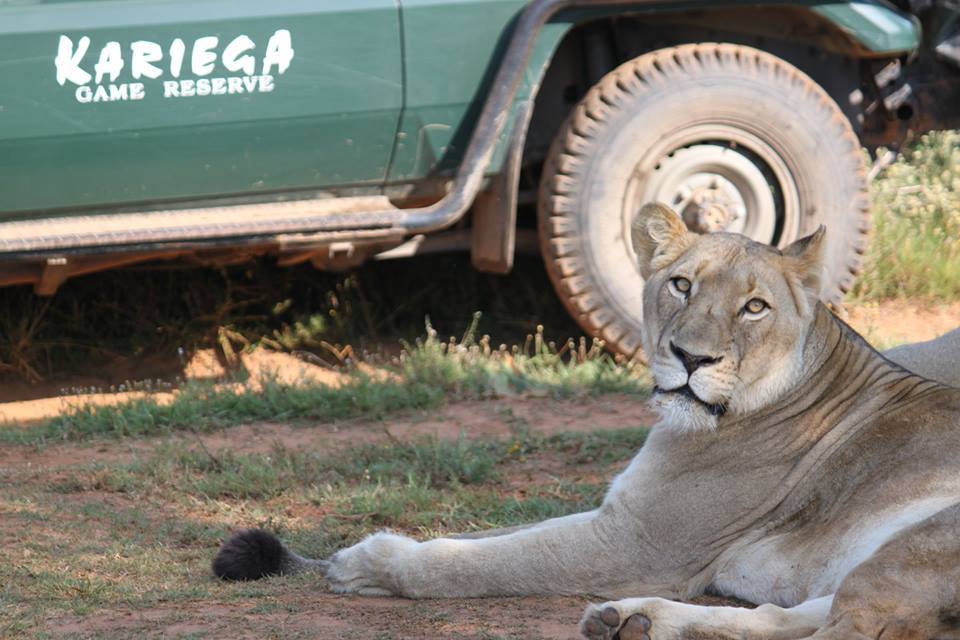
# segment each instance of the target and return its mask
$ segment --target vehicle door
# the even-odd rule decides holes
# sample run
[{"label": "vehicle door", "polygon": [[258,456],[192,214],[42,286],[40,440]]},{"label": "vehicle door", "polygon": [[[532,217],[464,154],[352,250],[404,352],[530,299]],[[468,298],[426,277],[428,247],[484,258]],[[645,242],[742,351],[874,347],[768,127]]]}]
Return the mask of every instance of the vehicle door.
[{"label": "vehicle door", "polygon": [[155,206],[160,203],[226,196],[251,196],[356,185],[379,185],[385,180],[403,100],[399,13],[395,0],[161,0],[153,2],[126,0],[31,0],[0,5],[0,187],[0,220],[41,215],[54,210]]}]

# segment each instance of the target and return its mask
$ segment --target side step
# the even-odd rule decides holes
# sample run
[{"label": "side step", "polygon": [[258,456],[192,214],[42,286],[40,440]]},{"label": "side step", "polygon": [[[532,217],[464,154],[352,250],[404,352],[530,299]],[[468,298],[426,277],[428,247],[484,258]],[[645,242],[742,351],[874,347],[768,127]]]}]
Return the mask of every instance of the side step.
[{"label": "side step", "polygon": [[396,224],[405,213],[382,196],[330,198],[130,213],[77,216],[0,223],[0,285],[33,284],[37,295],[52,295],[68,278],[141,262],[192,255],[202,263],[225,264],[245,256],[276,252],[282,265],[309,261],[324,269],[342,269],[358,264],[372,253],[400,245],[409,233]]},{"label": "side step", "polygon": [[[369,237],[402,235],[403,230],[394,225],[400,211],[385,196],[316,199],[132,213],[77,216],[0,223],[0,258],[22,259],[62,253],[97,253],[177,246],[235,244],[238,239],[252,240],[269,238],[288,243],[321,243],[328,235],[331,241],[355,235]],[[371,218],[370,211],[379,213]]]}]

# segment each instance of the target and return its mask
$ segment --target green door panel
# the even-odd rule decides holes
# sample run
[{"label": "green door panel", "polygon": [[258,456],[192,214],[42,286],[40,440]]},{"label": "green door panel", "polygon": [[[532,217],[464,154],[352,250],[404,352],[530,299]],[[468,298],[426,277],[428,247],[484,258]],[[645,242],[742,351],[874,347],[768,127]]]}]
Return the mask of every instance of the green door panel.
[{"label": "green door panel", "polygon": [[471,131],[484,99],[486,86],[508,41],[511,22],[527,3],[522,0],[401,0],[404,32],[404,58],[406,69],[405,105],[389,180],[399,182],[419,178],[436,171],[449,172],[455,168],[468,142]]},{"label": "green door panel", "polygon": [[[402,116],[396,151],[388,179],[393,182],[413,181],[431,175],[452,173],[458,164],[485,96],[487,84],[503,50],[514,19],[527,3],[519,0],[402,0],[406,74],[406,107]],[[879,0],[849,2],[772,0],[761,4],[806,5],[850,35],[865,49],[878,56],[891,55],[915,49],[920,41],[919,25],[911,18],[894,10]],[[498,142],[488,174],[496,174],[502,165],[513,119],[521,103],[531,99],[557,46],[572,27],[585,20],[622,13],[623,7],[584,8],[563,12],[552,19],[539,34],[505,131]],[[643,12],[681,11],[709,7],[759,4],[750,0],[693,0],[645,6]]]},{"label": "green door panel", "polygon": [[390,159],[403,97],[399,13],[395,0],[278,0],[268,3],[245,0],[163,0],[147,3],[130,0],[52,0],[0,5],[0,66],[5,74],[0,93],[0,219],[61,208],[97,208],[137,203],[362,184],[382,185]]}]

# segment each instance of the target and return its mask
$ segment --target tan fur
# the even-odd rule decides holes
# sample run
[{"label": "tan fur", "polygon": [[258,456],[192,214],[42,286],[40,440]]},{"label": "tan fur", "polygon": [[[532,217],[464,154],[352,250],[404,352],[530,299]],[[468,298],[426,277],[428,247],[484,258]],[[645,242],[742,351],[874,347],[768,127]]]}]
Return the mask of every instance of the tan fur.
[{"label": "tan fur", "polygon": [[894,362],[916,373],[948,385],[960,388],[960,329],[956,329],[935,339],[920,343],[899,346],[884,352],[885,356]]},{"label": "tan fur", "polygon": [[[590,639],[631,638],[777,638],[954,638],[960,611],[960,392],[913,374],[883,358],[818,302],[821,232],[781,252],[731,234],[699,236],[684,231],[678,217],[664,206],[647,206],[632,226],[634,246],[644,275],[645,347],[659,392],[654,399],[663,417],[629,467],[615,479],[601,507],[595,511],[490,533],[486,538],[416,541],[384,531],[334,555],[324,567],[332,589],[342,592],[428,597],[590,593],[626,599],[588,607],[580,629]],[[754,610],[702,607],[670,601],[709,590],[764,605]],[[745,315],[744,306],[755,297],[769,304],[766,311]],[[677,277],[690,281],[689,296],[677,292]]]}]

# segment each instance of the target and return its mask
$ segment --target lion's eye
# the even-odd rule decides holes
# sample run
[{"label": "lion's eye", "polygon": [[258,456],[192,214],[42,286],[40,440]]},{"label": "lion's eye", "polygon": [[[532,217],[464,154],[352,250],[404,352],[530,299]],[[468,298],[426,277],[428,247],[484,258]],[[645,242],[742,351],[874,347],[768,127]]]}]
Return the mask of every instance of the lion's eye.
[{"label": "lion's eye", "polygon": [[672,292],[680,297],[687,297],[692,287],[691,282],[687,279],[683,277],[675,277],[670,280],[670,285]]},{"label": "lion's eye", "polygon": [[766,302],[758,298],[751,299],[744,305],[743,310],[747,313],[753,315],[758,315],[770,307]]}]

